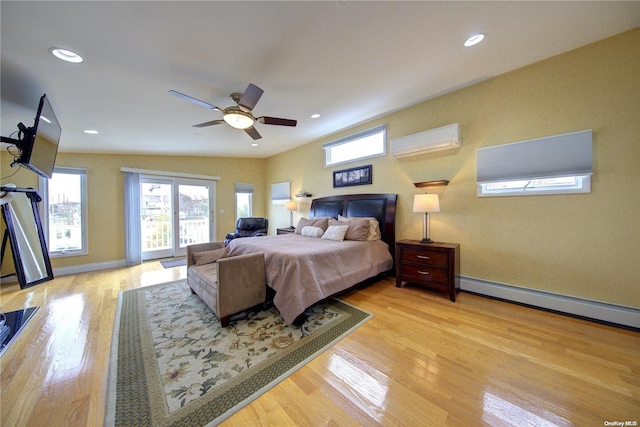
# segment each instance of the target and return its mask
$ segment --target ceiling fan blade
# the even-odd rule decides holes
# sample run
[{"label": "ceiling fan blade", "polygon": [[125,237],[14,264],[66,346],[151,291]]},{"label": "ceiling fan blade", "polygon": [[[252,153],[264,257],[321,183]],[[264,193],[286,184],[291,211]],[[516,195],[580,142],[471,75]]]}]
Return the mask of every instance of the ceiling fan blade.
[{"label": "ceiling fan blade", "polygon": [[273,125],[288,126],[295,127],[297,124],[297,120],[286,119],[282,118],[270,117],[264,116],[256,119],[258,121],[263,124]]},{"label": "ceiling fan blade", "polygon": [[215,120],[202,123],[193,125],[192,127],[205,127],[220,124],[224,123],[226,122],[222,119],[217,119],[219,120]]},{"label": "ceiling fan blade", "polygon": [[264,91],[260,88],[250,83],[247,87],[241,98],[238,102],[238,105],[250,111],[254,108],[258,101],[261,97]]},{"label": "ceiling fan blade", "polygon": [[168,93],[193,103],[204,107],[210,109],[214,110],[223,111],[219,107],[192,97],[174,90],[169,90]]},{"label": "ceiling fan blade", "polygon": [[254,140],[261,139],[261,136],[256,129],[253,126],[246,129],[244,129],[247,134]]}]

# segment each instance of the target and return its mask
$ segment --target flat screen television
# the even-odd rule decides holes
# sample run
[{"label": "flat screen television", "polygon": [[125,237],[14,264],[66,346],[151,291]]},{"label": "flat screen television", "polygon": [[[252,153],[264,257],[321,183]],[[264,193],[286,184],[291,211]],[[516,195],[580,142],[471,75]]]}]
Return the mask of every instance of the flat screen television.
[{"label": "flat screen television", "polygon": [[19,139],[14,139],[2,137],[2,142],[7,142],[15,144],[20,151],[19,155],[12,164],[12,166],[18,165],[23,166],[46,178],[51,178],[55,164],[61,132],[61,128],[49,101],[46,94],[41,97],[33,127],[28,128],[21,123],[17,124],[20,130]]}]

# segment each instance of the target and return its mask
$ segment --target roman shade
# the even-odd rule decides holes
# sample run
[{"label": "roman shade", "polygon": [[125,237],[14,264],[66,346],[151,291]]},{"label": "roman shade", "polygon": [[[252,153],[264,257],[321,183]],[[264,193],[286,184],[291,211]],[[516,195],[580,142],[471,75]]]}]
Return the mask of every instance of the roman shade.
[{"label": "roman shade", "polygon": [[477,149],[477,184],[495,182],[591,175],[592,171],[592,129],[577,132],[489,147]]},{"label": "roman shade", "polygon": [[247,183],[234,183],[235,189],[235,193],[248,193],[252,194],[254,192],[254,188],[253,184]]},{"label": "roman shade", "polygon": [[286,201],[288,201],[291,199],[290,194],[290,182],[282,182],[280,183],[276,183],[272,184],[272,195],[271,193],[272,204],[280,204],[284,205]]},{"label": "roman shade", "polygon": [[372,128],[332,141],[323,144],[322,147],[324,149],[343,144],[354,140],[361,139],[365,138],[372,135],[385,131],[387,125],[379,125]]}]

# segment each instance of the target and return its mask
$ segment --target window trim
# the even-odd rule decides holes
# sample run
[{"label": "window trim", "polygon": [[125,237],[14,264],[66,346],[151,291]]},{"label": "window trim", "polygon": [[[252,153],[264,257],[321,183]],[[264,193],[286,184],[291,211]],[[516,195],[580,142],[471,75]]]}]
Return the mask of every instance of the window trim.
[{"label": "window trim", "polygon": [[[486,188],[493,182],[477,183],[477,197],[494,197],[517,196],[551,195],[591,193],[591,175],[581,175],[579,176],[574,176],[576,183],[575,185],[543,185],[539,187],[534,187],[527,185],[517,188],[513,188],[490,190]],[[502,182],[517,182],[515,181],[499,181]],[[528,181],[526,180],[516,180],[519,181]],[[529,182],[534,181],[532,178]]]},{"label": "window trim", "polygon": [[[324,167],[332,167],[338,165],[358,162],[359,161],[372,158],[385,156],[387,153],[387,144],[386,125],[382,124],[366,130],[323,144],[322,146],[324,154]],[[337,146],[347,144],[378,133],[382,133],[382,152],[377,154],[369,155],[338,162],[330,162],[330,149]]]},{"label": "window trim", "polygon": [[41,215],[43,219],[43,228],[50,258],[56,258],[86,255],[89,253],[88,246],[88,204],[87,181],[87,170],[82,168],[60,167],[55,166],[53,173],[80,175],[82,234],[82,249],[56,251],[52,251],[49,240],[49,179],[40,177],[39,182],[39,188],[41,189],[43,201]]}]

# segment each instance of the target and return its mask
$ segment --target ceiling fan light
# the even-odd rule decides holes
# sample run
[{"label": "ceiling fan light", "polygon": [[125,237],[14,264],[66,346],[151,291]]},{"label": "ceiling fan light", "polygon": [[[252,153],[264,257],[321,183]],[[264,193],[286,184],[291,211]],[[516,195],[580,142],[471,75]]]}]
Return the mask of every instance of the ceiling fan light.
[{"label": "ceiling fan light", "polygon": [[254,120],[252,116],[248,114],[241,111],[237,111],[231,112],[225,114],[223,118],[226,123],[235,128],[244,130],[253,126]]}]

